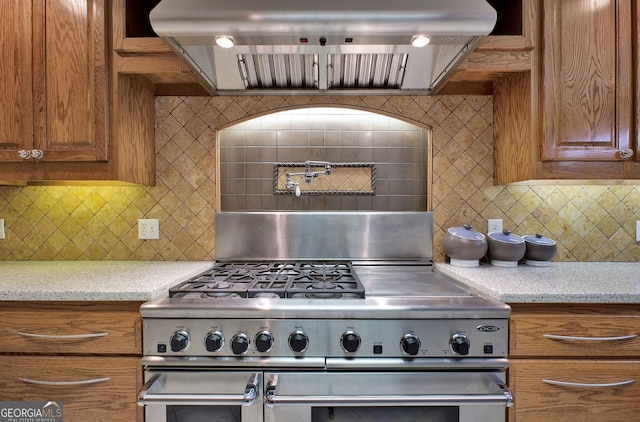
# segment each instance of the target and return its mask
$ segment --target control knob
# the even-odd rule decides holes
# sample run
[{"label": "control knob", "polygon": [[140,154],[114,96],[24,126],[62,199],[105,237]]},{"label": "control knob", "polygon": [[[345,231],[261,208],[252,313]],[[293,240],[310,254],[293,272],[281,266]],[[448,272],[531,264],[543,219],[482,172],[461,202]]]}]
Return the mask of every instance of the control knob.
[{"label": "control knob", "polygon": [[420,339],[416,335],[412,334],[405,334],[401,340],[401,347],[403,352],[408,355],[414,356],[418,354],[421,346]]},{"label": "control knob", "polygon": [[219,331],[213,331],[209,332],[205,338],[205,342],[206,350],[210,352],[215,352],[220,350],[223,346],[224,342],[224,338],[223,334]]},{"label": "control knob", "polygon": [[190,337],[187,331],[182,330],[176,332],[171,336],[170,343],[171,351],[176,352],[183,351],[187,349],[190,343]]},{"label": "control knob", "polygon": [[244,333],[239,333],[234,335],[231,341],[231,348],[233,353],[237,355],[245,354],[248,350],[250,345],[250,340],[248,336]]},{"label": "control knob", "polygon": [[356,352],[359,348],[361,343],[361,339],[359,334],[353,331],[346,331],[341,337],[341,345],[343,349],[347,352],[352,353]]},{"label": "control knob", "polygon": [[268,352],[272,348],[274,341],[273,337],[271,333],[267,331],[262,331],[256,335],[255,340],[255,345],[258,352]]},{"label": "control knob", "polygon": [[289,337],[288,341],[290,349],[295,352],[304,352],[307,348],[309,343],[309,339],[307,335],[302,331],[294,331]]},{"label": "control knob", "polygon": [[466,335],[462,334],[454,334],[450,341],[451,348],[454,353],[461,355],[468,355],[470,350],[470,341]]}]

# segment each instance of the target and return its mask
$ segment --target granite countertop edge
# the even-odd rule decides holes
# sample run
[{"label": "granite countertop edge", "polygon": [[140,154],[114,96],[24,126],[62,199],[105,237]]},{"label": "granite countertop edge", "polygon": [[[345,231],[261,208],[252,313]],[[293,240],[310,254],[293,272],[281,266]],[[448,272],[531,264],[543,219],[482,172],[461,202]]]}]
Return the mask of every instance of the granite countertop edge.
[{"label": "granite countertop edge", "polygon": [[0,300],[5,301],[146,301],[167,293],[169,288],[205,271],[214,265],[214,261],[39,261],[3,261],[0,265]]},{"label": "granite countertop edge", "polygon": [[640,303],[640,263],[630,262],[611,263],[603,262],[553,262],[547,267],[538,267],[523,265],[513,268],[504,268],[483,264],[475,268],[462,268],[453,266],[447,263],[435,263],[435,270],[455,279],[483,294],[506,303],[540,303],[631,304]]},{"label": "granite countertop edge", "polygon": [[[0,301],[146,301],[166,294],[169,288],[209,269],[214,265],[213,261],[3,261],[0,265]],[[483,264],[475,268],[465,268],[455,267],[447,263],[434,263],[435,270],[468,286],[482,294],[507,303],[607,303],[630,304],[640,303],[640,263],[631,262],[619,263],[602,263],[596,262],[580,263],[552,262],[549,267],[534,267],[523,265],[513,268],[504,268]]]}]

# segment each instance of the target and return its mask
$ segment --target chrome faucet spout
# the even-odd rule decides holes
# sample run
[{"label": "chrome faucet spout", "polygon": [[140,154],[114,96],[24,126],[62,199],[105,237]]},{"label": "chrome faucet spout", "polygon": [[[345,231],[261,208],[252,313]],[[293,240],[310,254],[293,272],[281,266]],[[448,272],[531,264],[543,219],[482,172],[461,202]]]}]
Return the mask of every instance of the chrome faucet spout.
[{"label": "chrome faucet spout", "polygon": [[[310,186],[312,178],[316,177],[320,175],[331,175],[331,163],[322,161],[312,161],[308,160],[310,161],[305,161],[305,181]],[[312,171],[312,166],[324,166],[325,170],[321,172]]]},{"label": "chrome faucet spout", "polygon": [[[295,189],[296,197],[301,195],[299,184],[298,182],[293,182],[292,176],[304,176],[307,185],[311,185],[312,179],[321,175],[330,175],[332,166],[331,163],[322,161],[305,161],[305,172],[290,173],[286,173],[286,189]],[[324,171],[313,171],[311,167],[324,166]]]}]

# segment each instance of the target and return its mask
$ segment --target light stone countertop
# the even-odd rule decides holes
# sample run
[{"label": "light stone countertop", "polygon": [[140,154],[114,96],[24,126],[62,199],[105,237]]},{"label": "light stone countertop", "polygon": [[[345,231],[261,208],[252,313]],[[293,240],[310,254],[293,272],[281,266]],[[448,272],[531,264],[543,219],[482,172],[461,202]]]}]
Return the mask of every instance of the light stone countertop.
[{"label": "light stone countertop", "polygon": [[0,266],[0,300],[93,301],[145,301],[167,293],[169,288],[214,266],[213,262],[200,262],[178,261],[174,262],[158,261],[1,261]]},{"label": "light stone countertop", "polygon": [[[145,301],[161,295],[166,295],[169,288],[212,267],[215,262],[163,261],[3,261],[0,265],[0,300]],[[578,263],[552,262],[550,267],[535,267],[520,265],[516,268],[502,268],[484,264],[476,268],[462,268],[443,263],[435,263],[436,270],[474,288],[484,294],[507,303],[640,303],[640,263],[604,263],[598,262]]]},{"label": "light stone countertop", "polygon": [[515,268],[504,268],[483,264],[476,268],[462,268],[443,263],[435,263],[435,270],[452,277],[486,295],[507,303],[640,303],[640,263],[627,262],[619,263],[591,262],[551,262],[550,267],[536,267],[525,265],[519,265]]}]

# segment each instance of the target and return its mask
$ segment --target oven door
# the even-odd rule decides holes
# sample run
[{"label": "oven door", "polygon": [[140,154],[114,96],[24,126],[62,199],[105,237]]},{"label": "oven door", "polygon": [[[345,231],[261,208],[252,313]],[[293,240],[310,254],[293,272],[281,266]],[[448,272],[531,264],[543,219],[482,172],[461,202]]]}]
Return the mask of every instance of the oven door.
[{"label": "oven door", "polygon": [[145,407],[145,420],[156,422],[183,422],[204,421],[211,422],[244,421],[261,421],[263,417],[263,404],[260,396],[262,372],[199,371],[185,369],[181,370],[145,370],[145,385],[139,394],[138,404]]},{"label": "oven door", "polygon": [[504,383],[503,371],[489,372],[450,372],[402,372],[276,373],[265,373],[265,421],[272,422],[294,420],[299,422],[386,421],[472,422],[505,421],[506,407],[511,405],[512,399],[511,393]]}]

